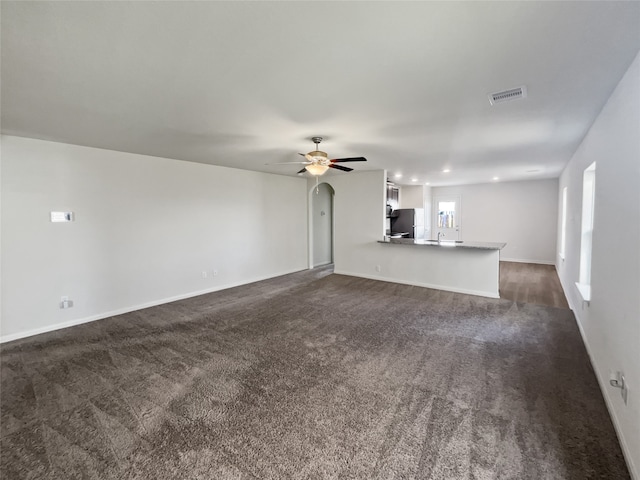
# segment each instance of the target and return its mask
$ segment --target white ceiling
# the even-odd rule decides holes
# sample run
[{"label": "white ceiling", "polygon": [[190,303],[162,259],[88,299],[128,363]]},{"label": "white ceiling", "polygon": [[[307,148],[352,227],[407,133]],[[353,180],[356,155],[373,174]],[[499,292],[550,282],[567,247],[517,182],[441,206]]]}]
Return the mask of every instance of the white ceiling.
[{"label": "white ceiling", "polygon": [[[416,182],[445,185],[491,181],[557,177],[640,48],[640,2],[144,2],[1,2],[2,78],[2,133],[294,176],[298,165],[264,165],[273,162],[300,161],[298,153],[313,150],[312,135],[326,137],[321,146],[331,157],[366,156],[369,162],[349,165],[359,169],[385,169],[403,174],[401,184]],[[522,85],[528,87],[528,98],[491,106],[486,94]]]}]

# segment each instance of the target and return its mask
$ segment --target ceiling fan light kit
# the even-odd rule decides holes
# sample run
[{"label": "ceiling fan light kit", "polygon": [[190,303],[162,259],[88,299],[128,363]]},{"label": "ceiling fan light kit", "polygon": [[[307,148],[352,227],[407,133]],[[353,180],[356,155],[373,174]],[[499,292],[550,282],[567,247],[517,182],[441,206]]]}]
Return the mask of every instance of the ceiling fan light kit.
[{"label": "ceiling fan light kit", "polygon": [[307,165],[305,168],[310,174],[318,176],[322,175],[329,169],[329,165],[323,165],[318,163],[314,163],[314,164]]},{"label": "ceiling fan light kit", "polygon": [[304,168],[311,174],[317,176],[323,175],[328,170],[330,163],[327,153],[319,150],[318,146],[322,140],[323,137],[315,136],[310,139],[315,143],[316,147],[315,151],[307,153],[304,157],[311,163]]},{"label": "ceiling fan light kit", "polygon": [[334,159],[329,159],[327,153],[319,150],[318,147],[323,137],[315,136],[310,139],[316,144],[316,149],[313,151],[306,154],[298,153],[305,158],[306,162],[282,162],[286,164],[296,163],[306,165],[296,174],[300,175],[304,173],[305,171],[316,177],[320,176],[327,172],[329,168],[331,168],[347,172],[354,170],[351,168],[335,164],[343,162],[355,162],[366,161],[366,158],[362,157],[357,157]]}]

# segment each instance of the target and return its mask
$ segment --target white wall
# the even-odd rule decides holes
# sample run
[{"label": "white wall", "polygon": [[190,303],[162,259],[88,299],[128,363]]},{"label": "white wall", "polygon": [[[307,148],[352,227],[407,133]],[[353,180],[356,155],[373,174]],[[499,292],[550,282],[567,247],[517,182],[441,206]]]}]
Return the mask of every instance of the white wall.
[{"label": "white wall", "polygon": [[501,252],[501,260],[548,264],[555,264],[558,200],[558,179],[506,182],[432,188],[432,196],[447,195],[461,195],[461,226],[460,239],[470,241],[507,242],[506,246]]},{"label": "white wall", "polygon": [[[307,183],[302,179],[17,137],[2,136],[2,307],[1,334],[4,341],[137,308],[307,268]],[[50,223],[50,211],[75,211],[76,221],[71,223]],[[75,302],[73,308],[62,310],[57,307],[63,294]]]},{"label": "white wall", "polygon": [[[565,260],[558,258],[558,273],[569,302],[575,314],[628,461],[636,479],[640,478],[640,57],[637,57],[615,90],[561,176],[557,196],[561,200],[562,189],[567,186],[567,239]],[[596,182],[591,279],[591,300],[589,305],[584,304],[574,284],[579,278],[583,172],[594,160],[596,164]],[[630,385],[628,404],[624,405],[619,390],[608,385],[609,371],[623,371]]]},{"label": "white wall", "polygon": [[401,198],[400,202],[400,208],[424,208],[424,189],[422,185],[411,185],[409,186],[401,186],[400,189]]},{"label": "white wall", "polygon": [[[334,175],[323,179],[334,188],[334,225],[335,229],[334,262],[336,271],[362,272],[369,262],[369,257],[375,249],[377,241],[383,239],[385,227],[386,211],[386,188],[385,171],[356,171],[342,175]],[[370,271],[374,271],[372,266]]]}]

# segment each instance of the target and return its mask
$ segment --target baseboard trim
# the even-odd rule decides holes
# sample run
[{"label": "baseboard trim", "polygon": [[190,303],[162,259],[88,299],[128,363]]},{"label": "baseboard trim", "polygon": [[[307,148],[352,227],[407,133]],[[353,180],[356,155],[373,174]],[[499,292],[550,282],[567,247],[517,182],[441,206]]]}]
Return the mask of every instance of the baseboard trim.
[{"label": "baseboard trim", "polygon": [[370,275],[339,270],[334,269],[334,273],[344,275],[363,278],[380,281],[416,286],[433,289],[478,296],[493,298],[500,298],[498,294],[491,292],[479,291],[445,286],[420,282],[413,282],[404,280],[394,279],[386,277]]},{"label": "baseboard trim", "polygon": [[596,367],[585,332],[579,318],[576,314],[575,308],[570,304],[571,309],[573,310],[575,319],[589,358],[593,370],[596,376],[597,381],[605,402],[606,406],[623,453],[624,458],[632,480],[640,480],[640,475],[635,465],[629,448],[626,443],[620,427],[620,423],[615,413],[607,387],[609,385],[608,378],[603,379]]},{"label": "baseboard trim", "polygon": [[332,264],[334,262],[332,261],[326,261],[328,262],[317,263],[319,264],[314,264],[310,269],[316,268]]},{"label": "baseboard trim", "polygon": [[253,283],[264,280],[305,270],[306,269],[296,269],[289,271],[281,272],[276,274],[258,277],[244,281],[221,285],[211,288],[165,298],[109,311],[90,316],[50,325],[8,335],[0,336],[0,344],[1,344],[33,336],[83,324],[156,306],[223,290]]},{"label": "baseboard trim", "polygon": [[512,262],[517,263],[529,263],[533,264],[550,265],[555,265],[557,264],[553,261],[536,260],[528,259],[524,259],[506,258],[502,258],[501,256],[500,261]]}]

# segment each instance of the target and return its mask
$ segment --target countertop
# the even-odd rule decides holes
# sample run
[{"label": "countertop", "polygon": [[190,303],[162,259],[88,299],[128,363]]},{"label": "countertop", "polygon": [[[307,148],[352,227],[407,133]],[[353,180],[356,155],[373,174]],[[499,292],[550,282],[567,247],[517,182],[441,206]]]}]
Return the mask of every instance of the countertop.
[{"label": "countertop", "polygon": [[379,240],[377,243],[410,245],[422,247],[454,248],[459,249],[500,250],[505,247],[506,243],[491,242],[453,241],[443,240],[439,242],[436,240],[428,240],[408,238],[396,238],[384,237],[384,240]]}]

